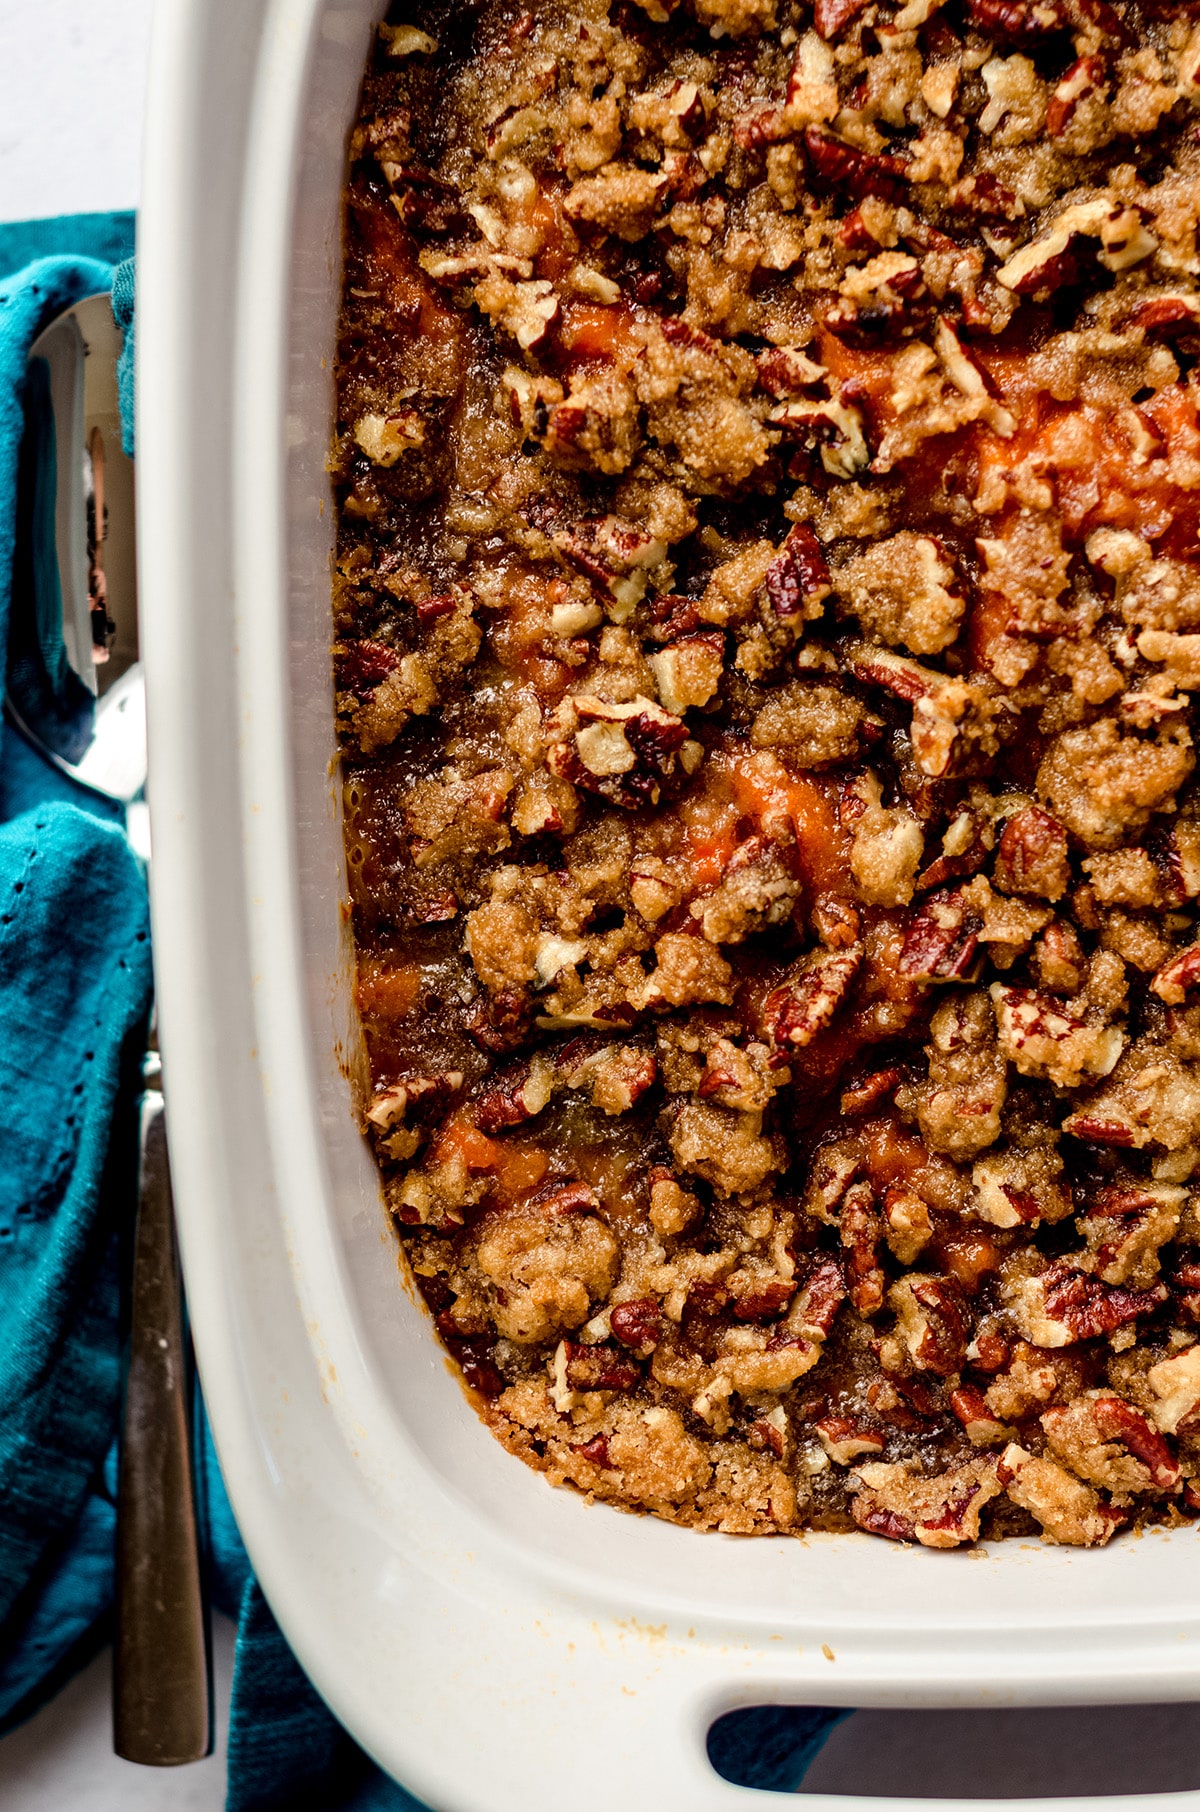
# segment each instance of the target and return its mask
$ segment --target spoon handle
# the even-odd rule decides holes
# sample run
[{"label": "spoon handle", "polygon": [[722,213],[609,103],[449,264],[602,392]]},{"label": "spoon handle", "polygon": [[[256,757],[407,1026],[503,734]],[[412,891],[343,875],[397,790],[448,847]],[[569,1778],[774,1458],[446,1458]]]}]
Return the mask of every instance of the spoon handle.
[{"label": "spoon handle", "polygon": [[157,1058],[151,1057],[141,1112],[139,1194],[131,1286],[129,1363],[121,1438],[118,1496],[114,1678],[114,1749],[127,1761],[166,1767],[200,1759],[211,1751],[212,1723],[208,1618],[201,1577],[188,1406],[189,1366],[162,1097],[157,1084]]}]

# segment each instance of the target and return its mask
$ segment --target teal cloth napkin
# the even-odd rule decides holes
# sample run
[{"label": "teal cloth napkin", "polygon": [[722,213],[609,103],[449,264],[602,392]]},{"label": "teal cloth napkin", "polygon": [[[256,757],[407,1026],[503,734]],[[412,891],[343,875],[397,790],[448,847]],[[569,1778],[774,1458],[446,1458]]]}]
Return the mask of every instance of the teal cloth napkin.
[{"label": "teal cloth napkin", "polygon": [[[133,1099],[152,982],[145,881],[123,835],[118,811],[47,764],[5,724],[0,732],[0,1734],[32,1713],[107,1638],[112,1599],[116,1432],[121,1371],[121,1296],[136,1169]],[[197,1460],[199,1507],[213,1602],[238,1621],[228,1754],[227,1812],[423,1812],[418,1802],[377,1768],[335,1720],[300,1669],[261,1594],[239,1537],[201,1408]],[[134,217],[123,213],[0,226],[0,649],[9,646],[10,617],[27,601],[12,591],[28,346],[53,315],[85,295],[108,289],[128,346],[119,374],[127,451],[133,453]],[[792,1789],[841,1712],[761,1707],[723,1719],[710,1734],[709,1751],[718,1773],[746,1785]]]}]

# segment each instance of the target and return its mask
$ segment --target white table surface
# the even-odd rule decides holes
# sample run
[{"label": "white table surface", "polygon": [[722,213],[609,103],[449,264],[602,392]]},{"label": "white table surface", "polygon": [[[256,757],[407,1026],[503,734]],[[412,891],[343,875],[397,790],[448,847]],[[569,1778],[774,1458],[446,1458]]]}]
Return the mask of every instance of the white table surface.
[{"label": "white table surface", "polygon": [[[808,1790],[902,1796],[1075,1794],[1094,1807],[1100,1793],[1146,1793],[1200,1787],[1200,1705],[1054,1712],[865,1713],[842,1725],[809,1772]],[[140,125],[152,0],[0,0],[0,221],[136,206],[139,192]],[[232,1627],[218,1618],[214,1642],[218,1713],[218,1752],[207,1762],[179,1770],[143,1770],[117,1760],[110,1751],[109,1656],[101,1655],[29,1724],[0,1741],[0,1812],[218,1812],[223,1803],[223,1740],[232,1665]]]}]

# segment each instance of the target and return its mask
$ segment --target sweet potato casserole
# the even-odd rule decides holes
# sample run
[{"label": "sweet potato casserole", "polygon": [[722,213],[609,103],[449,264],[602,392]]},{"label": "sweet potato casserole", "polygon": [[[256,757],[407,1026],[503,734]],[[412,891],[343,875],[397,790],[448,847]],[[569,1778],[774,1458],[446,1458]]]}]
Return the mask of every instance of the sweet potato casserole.
[{"label": "sweet potato casserole", "polygon": [[351,143],[338,375],[335,663],[360,1011],[372,1073],[364,1118],[414,1275],[489,1425],[515,1455],[586,1494],[693,1526],[749,1534],[851,1528],[940,1549],[1003,1534],[1098,1546],[1122,1528],[1200,1512],[1200,812],[1193,693],[1200,689],[1200,255],[1200,22],[1167,0],[732,0],[442,0],[381,25]]}]

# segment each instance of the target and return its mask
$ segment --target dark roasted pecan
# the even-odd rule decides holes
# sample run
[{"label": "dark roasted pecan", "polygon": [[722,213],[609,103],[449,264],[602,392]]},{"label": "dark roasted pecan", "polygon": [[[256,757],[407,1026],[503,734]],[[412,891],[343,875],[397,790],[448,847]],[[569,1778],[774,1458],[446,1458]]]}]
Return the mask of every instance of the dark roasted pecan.
[{"label": "dark roasted pecan", "polygon": [[967,0],[967,9],[971,22],[985,37],[1015,46],[1033,45],[1063,28],[1065,20],[1056,0]]},{"label": "dark roasted pecan", "polygon": [[1161,293],[1149,296],[1133,309],[1124,324],[1129,327],[1139,328],[1148,333],[1157,332],[1166,335],[1173,331],[1193,330],[1200,326],[1200,300],[1188,293]]},{"label": "dark roasted pecan", "polygon": [[427,1120],[443,1113],[462,1089],[464,1078],[462,1071],[449,1071],[431,1075],[409,1075],[379,1089],[373,1097],[366,1116],[369,1125],[379,1132],[386,1132],[407,1119]]},{"label": "dark roasted pecan", "polygon": [[523,1043],[528,1035],[531,1022],[531,997],[526,989],[509,988],[477,1001],[464,1017],[464,1027],[474,1041],[484,1049],[498,1053],[514,1049]]},{"label": "dark roasted pecan", "polygon": [[476,1105],[475,1115],[478,1126],[485,1134],[492,1134],[504,1128],[522,1123],[536,1116],[547,1104],[553,1091],[553,1077],[548,1065],[537,1060],[510,1065],[491,1078],[490,1085]]},{"label": "dark roasted pecan", "polygon": [[951,207],[987,220],[1015,219],[1024,211],[1024,205],[1013,190],[1008,187],[992,172],[983,171],[975,173],[956,184],[950,193],[949,199]]},{"label": "dark roasted pecan", "polygon": [[803,966],[767,996],[762,1009],[763,1036],[773,1047],[784,1050],[806,1047],[830,1022],[845,999],[863,960],[863,946],[855,945],[848,949],[823,952],[805,960]]},{"label": "dark roasted pecan", "polygon": [[436,621],[440,618],[454,613],[457,606],[457,599],[451,592],[414,600],[414,608],[419,621],[424,626]]},{"label": "dark roasted pecan", "polygon": [[872,1505],[861,1495],[852,1500],[851,1513],[856,1523],[867,1532],[893,1540],[909,1542],[916,1540],[916,1530],[912,1523],[897,1513]]},{"label": "dark roasted pecan", "polygon": [[1046,117],[1046,131],[1050,138],[1060,137],[1069,124],[1080,102],[1099,90],[1105,78],[1105,61],[1100,55],[1089,55],[1077,60],[1059,81],[1047,106]]},{"label": "dark roasted pecan", "polygon": [[1152,991],[1169,1006],[1183,1006],[1189,993],[1200,988],[1200,944],[1193,944],[1172,958],[1156,972],[1150,984]]},{"label": "dark roasted pecan", "polygon": [[901,973],[914,981],[960,980],[970,976],[976,967],[978,955],[978,934],[983,922],[966,904],[958,890],[930,896],[911,921],[905,934],[898,965]]},{"label": "dark roasted pecan", "polygon": [[1160,1283],[1142,1291],[1105,1285],[1095,1277],[1076,1270],[1064,1259],[1051,1267],[1041,1280],[1046,1318],[1061,1325],[1072,1340],[1092,1339],[1110,1333],[1143,1315],[1151,1313],[1168,1299],[1167,1287]]},{"label": "dark roasted pecan", "polygon": [[632,1389],[641,1375],[638,1367],[610,1346],[602,1344],[588,1346],[565,1340],[565,1379],[569,1390],[582,1392],[607,1390],[624,1392]]},{"label": "dark roasted pecan", "polygon": [[544,1185],[529,1198],[528,1205],[536,1208],[542,1214],[550,1218],[558,1218],[575,1213],[594,1212],[599,1206],[599,1198],[596,1191],[588,1184],[580,1180],[573,1180],[566,1183],[552,1183]]},{"label": "dark roasted pecan", "polygon": [[774,614],[781,619],[805,617],[810,605],[821,602],[830,592],[830,573],[823,551],[814,533],[806,524],[800,523],[793,526],[778,553],[767,570],[764,581],[766,593]]},{"label": "dark roasted pecan", "polygon": [[842,1264],[834,1259],[821,1259],[814,1267],[804,1282],[788,1318],[788,1322],[807,1338],[825,1340],[831,1332],[840,1306],[848,1292]]},{"label": "dark roasted pecan", "polygon": [[485,1340],[452,1340],[448,1343],[461,1368],[465,1383],[481,1395],[490,1399],[499,1396],[505,1387],[505,1380],[495,1364],[491,1344]]},{"label": "dark roasted pecan", "polygon": [[744,1290],[736,1291],[731,1298],[732,1313],[739,1319],[747,1321],[768,1322],[776,1320],[792,1299],[796,1287],[794,1283],[780,1279],[776,1280],[757,1281]]},{"label": "dark roasted pecan", "polygon": [[877,1258],[878,1246],[882,1236],[882,1223],[870,1184],[864,1181],[852,1185],[846,1194],[839,1216],[840,1240],[846,1252],[846,1275],[851,1302],[860,1315],[870,1318],[883,1306],[885,1278]]},{"label": "dark roasted pecan", "polygon": [[873,197],[887,201],[899,201],[904,191],[907,165],[904,160],[894,155],[869,153],[847,143],[820,126],[807,126],[802,137],[811,170],[819,183],[841,189],[860,201]]},{"label": "dark roasted pecan", "polygon": [[396,650],[386,644],[366,639],[339,644],[335,649],[335,668],[337,685],[342,690],[352,692],[361,699],[367,697],[399,665],[400,655]]},{"label": "dark roasted pecan", "polygon": [[813,23],[818,36],[828,41],[840,35],[864,8],[867,0],[814,0]]},{"label": "dark roasted pecan", "polygon": [[614,1337],[635,1352],[640,1359],[648,1356],[658,1345],[663,1333],[663,1315],[659,1304],[653,1297],[619,1303],[610,1313],[610,1323]]},{"label": "dark roasted pecan", "polygon": [[1010,1357],[1009,1344],[1003,1335],[993,1329],[983,1329],[977,1332],[969,1351],[969,1356],[973,1364],[986,1373],[997,1373],[1008,1365]]},{"label": "dark roasted pecan", "polygon": [[441,180],[422,167],[396,165],[385,158],[383,168],[392,188],[395,208],[405,225],[431,237],[439,238],[464,230],[469,223],[459,194],[452,185]]},{"label": "dark roasted pecan", "polygon": [[1063,1123],[1063,1130],[1086,1143],[1124,1148],[1132,1147],[1135,1139],[1135,1129],[1128,1123],[1106,1119],[1102,1115],[1080,1112],[1068,1116]]},{"label": "dark roasted pecan", "polygon": [[994,874],[995,886],[1006,892],[1032,895],[1056,902],[1066,892],[1071,880],[1066,829],[1058,820],[1039,807],[1029,806],[1008,820],[1001,835]]},{"label": "dark roasted pecan", "polygon": [[601,1434],[586,1442],[572,1449],[583,1458],[602,1469],[610,1467],[610,1459],[607,1436]]},{"label": "dark roasted pecan", "polygon": [[899,1067],[877,1070],[856,1081],[843,1090],[840,1100],[840,1110],[843,1116],[852,1116],[866,1112],[880,1103],[891,1101],[905,1073]]}]

